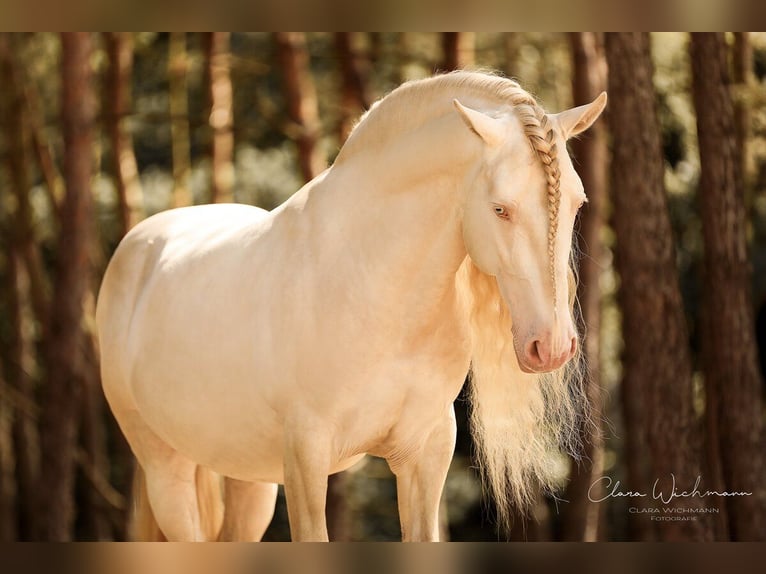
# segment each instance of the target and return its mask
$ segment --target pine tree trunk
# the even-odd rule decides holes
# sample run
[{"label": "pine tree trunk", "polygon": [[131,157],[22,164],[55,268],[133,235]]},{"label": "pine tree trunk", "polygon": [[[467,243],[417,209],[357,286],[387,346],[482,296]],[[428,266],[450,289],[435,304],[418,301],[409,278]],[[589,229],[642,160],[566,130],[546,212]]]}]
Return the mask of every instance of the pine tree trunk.
[{"label": "pine tree trunk", "polygon": [[753,160],[749,143],[751,124],[750,103],[753,78],[753,49],[748,32],[734,32],[735,41],[732,52],[732,66],[734,87],[737,91],[737,96],[734,100],[734,121],[737,138],[737,146],[742,164],[741,168],[745,191],[747,205],[749,183],[754,169]]},{"label": "pine tree trunk", "polygon": [[440,69],[443,71],[449,71],[466,68],[474,65],[475,61],[475,33],[469,32],[444,32],[442,36],[443,59]]},{"label": "pine tree trunk", "polygon": [[342,103],[341,116],[339,126],[339,143],[342,144],[348,136],[357,118],[370,104],[366,89],[366,76],[365,63],[362,57],[355,48],[352,33],[344,32],[335,33],[335,47],[340,63],[342,78],[342,89],[341,93]]},{"label": "pine tree trunk", "polygon": [[173,207],[181,207],[193,205],[193,198],[189,185],[191,172],[188,106],[188,89],[187,82],[188,60],[186,45],[186,34],[181,32],[172,32],[169,39],[168,69],[169,81],[169,104],[171,120],[171,143],[173,163]]},{"label": "pine tree trunk", "polygon": [[143,216],[143,197],[133,145],[132,136],[127,126],[127,116],[133,111],[131,102],[133,57],[133,38],[131,33],[106,33],[104,37],[109,60],[109,65],[106,89],[107,108],[104,115],[106,119],[111,146],[113,168],[117,191],[121,235],[125,235]]},{"label": "pine tree trunk", "polygon": [[3,363],[0,357],[0,542],[10,542],[18,540],[17,485],[15,472],[16,464],[14,453],[13,436],[13,430],[14,408],[8,399],[11,390],[2,375]]},{"label": "pine tree trunk", "polygon": [[[624,342],[622,399],[625,411],[628,457],[642,459],[629,461],[634,467],[625,489],[651,492],[654,481],[667,495],[673,475],[679,489],[691,490],[702,469],[699,425],[693,409],[692,375],[688,336],[678,281],[674,246],[664,185],[664,166],[655,97],[649,35],[645,33],[609,33],[606,37],[610,99],[609,122],[613,143],[611,166],[613,213],[616,238],[616,268],[620,276],[619,298]],[[662,540],[707,540],[712,534],[710,521],[702,514],[697,521],[661,522],[656,530]],[[704,499],[676,498],[661,507],[699,508],[705,505]],[[649,455],[651,475],[638,477],[643,458]],[[631,499],[631,504],[641,506],[653,503],[647,498]]]},{"label": "pine tree trunk", "polygon": [[752,492],[753,496],[737,496],[726,498],[730,536],[735,540],[762,540],[766,538],[766,488],[763,465],[761,378],[758,366],[751,287],[752,271],[746,238],[747,226],[742,168],[735,111],[730,90],[726,42],[723,33],[692,33],[690,47],[693,75],[693,92],[696,111],[701,166],[700,183],[700,203],[704,244],[704,300],[703,365],[709,396],[714,397],[709,413],[717,422],[717,438],[725,489],[730,492]]},{"label": "pine tree trunk", "polygon": [[82,383],[80,379],[83,336],[81,325],[84,298],[90,278],[89,247],[93,213],[91,192],[93,128],[96,112],[91,69],[92,41],[89,33],[63,33],[62,38],[62,127],[65,149],[64,165],[66,192],[61,211],[61,220],[48,339],[46,343],[46,366],[47,378],[41,406],[41,443],[42,457],[40,478],[38,482],[39,501],[36,532],[38,540],[65,541],[72,539],[75,514],[73,493],[77,444],[77,430]]},{"label": "pine tree trunk", "polygon": [[29,171],[29,153],[33,131],[24,98],[26,91],[20,63],[15,60],[14,51],[19,46],[14,44],[14,37],[9,37],[6,44],[7,48],[0,57],[2,69],[2,78],[8,103],[4,117],[4,123],[7,128],[9,170],[13,184],[12,189],[16,199],[16,210],[12,218],[12,223],[15,245],[29,279],[28,289],[30,301],[43,336],[46,329],[49,310],[49,285],[47,284],[40,252],[35,236],[29,193],[31,187]]},{"label": "pine tree trunk", "polygon": [[[13,38],[3,36],[0,56],[4,89],[3,123],[7,128],[7,160],[11,181],[10,191],[15,198],[15,210],[8,219],[9,229],[5,230],[7,283],[5,293],[7,307],[5,311],[9,326],[8,340],[3,351],[6,381],[13,392],[27,404],[34,404],[34,358],[36,343],[32,335],[35,330],[31,322],[33,317],[37,320],[39,333],[44,337],[47,327],[49,301],[40,253],[35,237],[29,200],[30,179],[29,170],[30,130],[27,111],[24,105],[21,74],[13,53]],[[36,508],[35,482],[39,471],[39,436],[35,422],[29,411],[17,409],[13,421],[13,440],[18,510],[18,535],[23,539],[33,538],[32,523]]]},{"label": "pine tree trunk", "polygon": [[64,193],[64,183],[63,178],[54,156],[51,142],[45,131],[43,114],[41,107],[40,98],[37,87],[30,77],[24,77],[23,69],[19,70],[15,63],[17,77],[17,81],[23,84],[23,91],[26,116],[28,120],[33,144],[34,153],[45,183],[45,190],[48,196],[52,212],[58,217]]},{"label": "pine tree trunk", "polygon": [[503,71],[508,78],[517,78],[519,73],[518,67],[519,59],[519,54],[520,32],[508,32],[503,34],[503,45],[502,47],[504,55]]},{"label": "pine tree trunk", "polygon": [[233,97],[230,73],[231,59],[229,50],[230,34],[222,32],[205,33],[206,61],[208,69],[210,106],[209,122],[212,132],[212,183],[211,202],[233,202],[234,172],[233,158],[234,146],[233,121]]},{"label": "pine tree trunk", "polygon": [[277,57],[281,70],[288,115],[293,125],[298,152],[299,164],[304,180],[309,181],[326,168],[326,162],[319,147],[320,128],[316,90],[309,68],[309,56],[304,33],[274,33]]},{"label": "pine tree trunk", "polygon": [[[573,155],[589,201],[582,209],[580,217],[579,249],[580,253],[578,296],[586,333],[583,343],[587,369],[586,392],[590,403],[593,426],[585,425],[579,430],[584,448],[582,461],[571,460],[570,479],[565,498],[570,502],[564,507],[563,524],[563,539],[573,541],[595,541],[599,539],[599,531],[602,526],[604,504],[590,502],[588,494],[591,487],[603,473],[603,442],[601,424],[603,413],[603,400],[600,389],[600,341],[601,293],[599,285],[601,271],[606,265],[601,236],[604,220],[604,205],[606,197],[606,175],[607,157],[606,136],[603,123],[598,122],[587,133],[572,142]],[[577,106],[592,102],[606,87],[605,62],[595,33],[579,32],[569,34],[573,59],[573,104]]]},{"label": "pine tree trunk", "polygon": [[[97,351],[98,343],[95,328],[95,310],[96,294],[92,289],[85,294],[84,313],[86,318],[83,326],[84,332],[82,348],[81,375],[83,390],[81,403],[80,446],[78,453],[78,462],[86,491],[78,511],[80,518],[79,522],[83,523],[90,539],[101,541],[114,540],[111,516],[113,511],[124,511],[123,507],[112,508],[108,499],[104,495],[104,484],[109,488],[110,462],[107,446],[104,410],[105,400],[100,382],[99,365]],[[127,521],[127,515],[123,514],[122,519]]]}]

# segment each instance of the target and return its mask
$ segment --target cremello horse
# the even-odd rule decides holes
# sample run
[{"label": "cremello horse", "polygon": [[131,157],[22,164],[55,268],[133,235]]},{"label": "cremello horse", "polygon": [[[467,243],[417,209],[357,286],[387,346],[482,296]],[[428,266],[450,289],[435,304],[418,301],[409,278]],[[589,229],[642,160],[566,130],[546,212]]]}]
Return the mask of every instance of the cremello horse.
[{"label": "cremello horse", "polygon": [[[144,472],[147,499],[160,530],[169,540],[259,539],[272,517],[278,482],[285,486],[292,540],[327,540],[325,501],[328,475],[348,468],[366,454],[385,458],[396,477],[403,539],[438,540],[438,505],[456,440],[453,403],[472,364],[472,428],[486,482],[496,498],[501,518],[546,480],[551,449],[570,439],[581,391],[564,373],[577,348],[577,337],[570,304],[574,284],[569,266],[574,217],[586,197],[565,148],[565,140],[589,127],[605,107],[605,93],[592,103],[550,116],[514,81],[481,73],[457,72],[403,85],[375,104],[357,125],[332,166],[272,212],[243,205],[209,205],[165,211],[146,220],[125,236],[106,271],[97,308],[104,393]],[[224,489],[203,489],[208,470],[226,477]],[[223,523],[206,524],[211,503],[224,505]]]}]

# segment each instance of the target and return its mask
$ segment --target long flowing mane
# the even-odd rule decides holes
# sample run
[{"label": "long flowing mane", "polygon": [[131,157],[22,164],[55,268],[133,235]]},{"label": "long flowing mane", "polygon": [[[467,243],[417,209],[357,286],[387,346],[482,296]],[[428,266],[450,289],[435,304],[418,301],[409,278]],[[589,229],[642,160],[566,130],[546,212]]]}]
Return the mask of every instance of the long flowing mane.
[{"label": "long flowing mane", "polygon": [[[471,429],[484,481],[496,501],[500,525],[510,527],[513,506],[528,509],[540,488],[551,489],[556,478],[556,455],[562,450],[575,456],[579,448],[579,426],[587,413],[580,354],[558,371],[540,375],[525,375],[519,368],[514,350],[511,318],[494,278],[483,273],[467,257],[456,276],[456,287],[465,307],[471,335],[472,362],[470,379]],[[498,112],[510,109],[520,120],[530,144],[540,160],[548,182],[549,246],[550,275],[554,285],[554,309],[556,301],[553,249],[558,228],[559,184],[560,176],[554,130],[545,112],[530,94],[512,80],[488,74],[461,71],[404,84],[375,104],[361,119],[342,149],[336,162],[343,162],[363,150],[377,149],[398,135],[417,128],[430,120],[452,111],[452,98],[470,103],[483,102]],[[570,307],[573,313],[576,278],[570,267],[569,281]]]}]

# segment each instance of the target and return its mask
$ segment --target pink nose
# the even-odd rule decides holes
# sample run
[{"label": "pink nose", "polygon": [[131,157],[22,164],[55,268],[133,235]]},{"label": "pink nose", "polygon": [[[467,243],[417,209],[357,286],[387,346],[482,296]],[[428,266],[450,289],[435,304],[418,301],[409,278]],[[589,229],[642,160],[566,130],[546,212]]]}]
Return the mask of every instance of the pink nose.
[{"label": "pink nose", "polygon": [[554,348],[549,338],[542,338],[533,340],[527,343],[524,350],[524,355],[521,366],[523,370],[538,372],[546,372],[558,369],[571,359],[574,355],[577,348],[577,340],[576,336],[572,335],[567,344],[562,344]]}]

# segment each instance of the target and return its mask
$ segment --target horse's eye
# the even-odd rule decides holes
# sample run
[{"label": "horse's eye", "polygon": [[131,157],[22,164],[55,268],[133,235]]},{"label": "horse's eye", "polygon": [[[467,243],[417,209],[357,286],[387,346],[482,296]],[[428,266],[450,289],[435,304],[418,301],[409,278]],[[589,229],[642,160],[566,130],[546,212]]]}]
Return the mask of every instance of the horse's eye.
[{"label": "horse's eye", "polygon": [[494,211],[497,216],[501,218],[506,219],[509,217],[508,211],[506,207],[499,205],[495,205],[494,207]]}]

